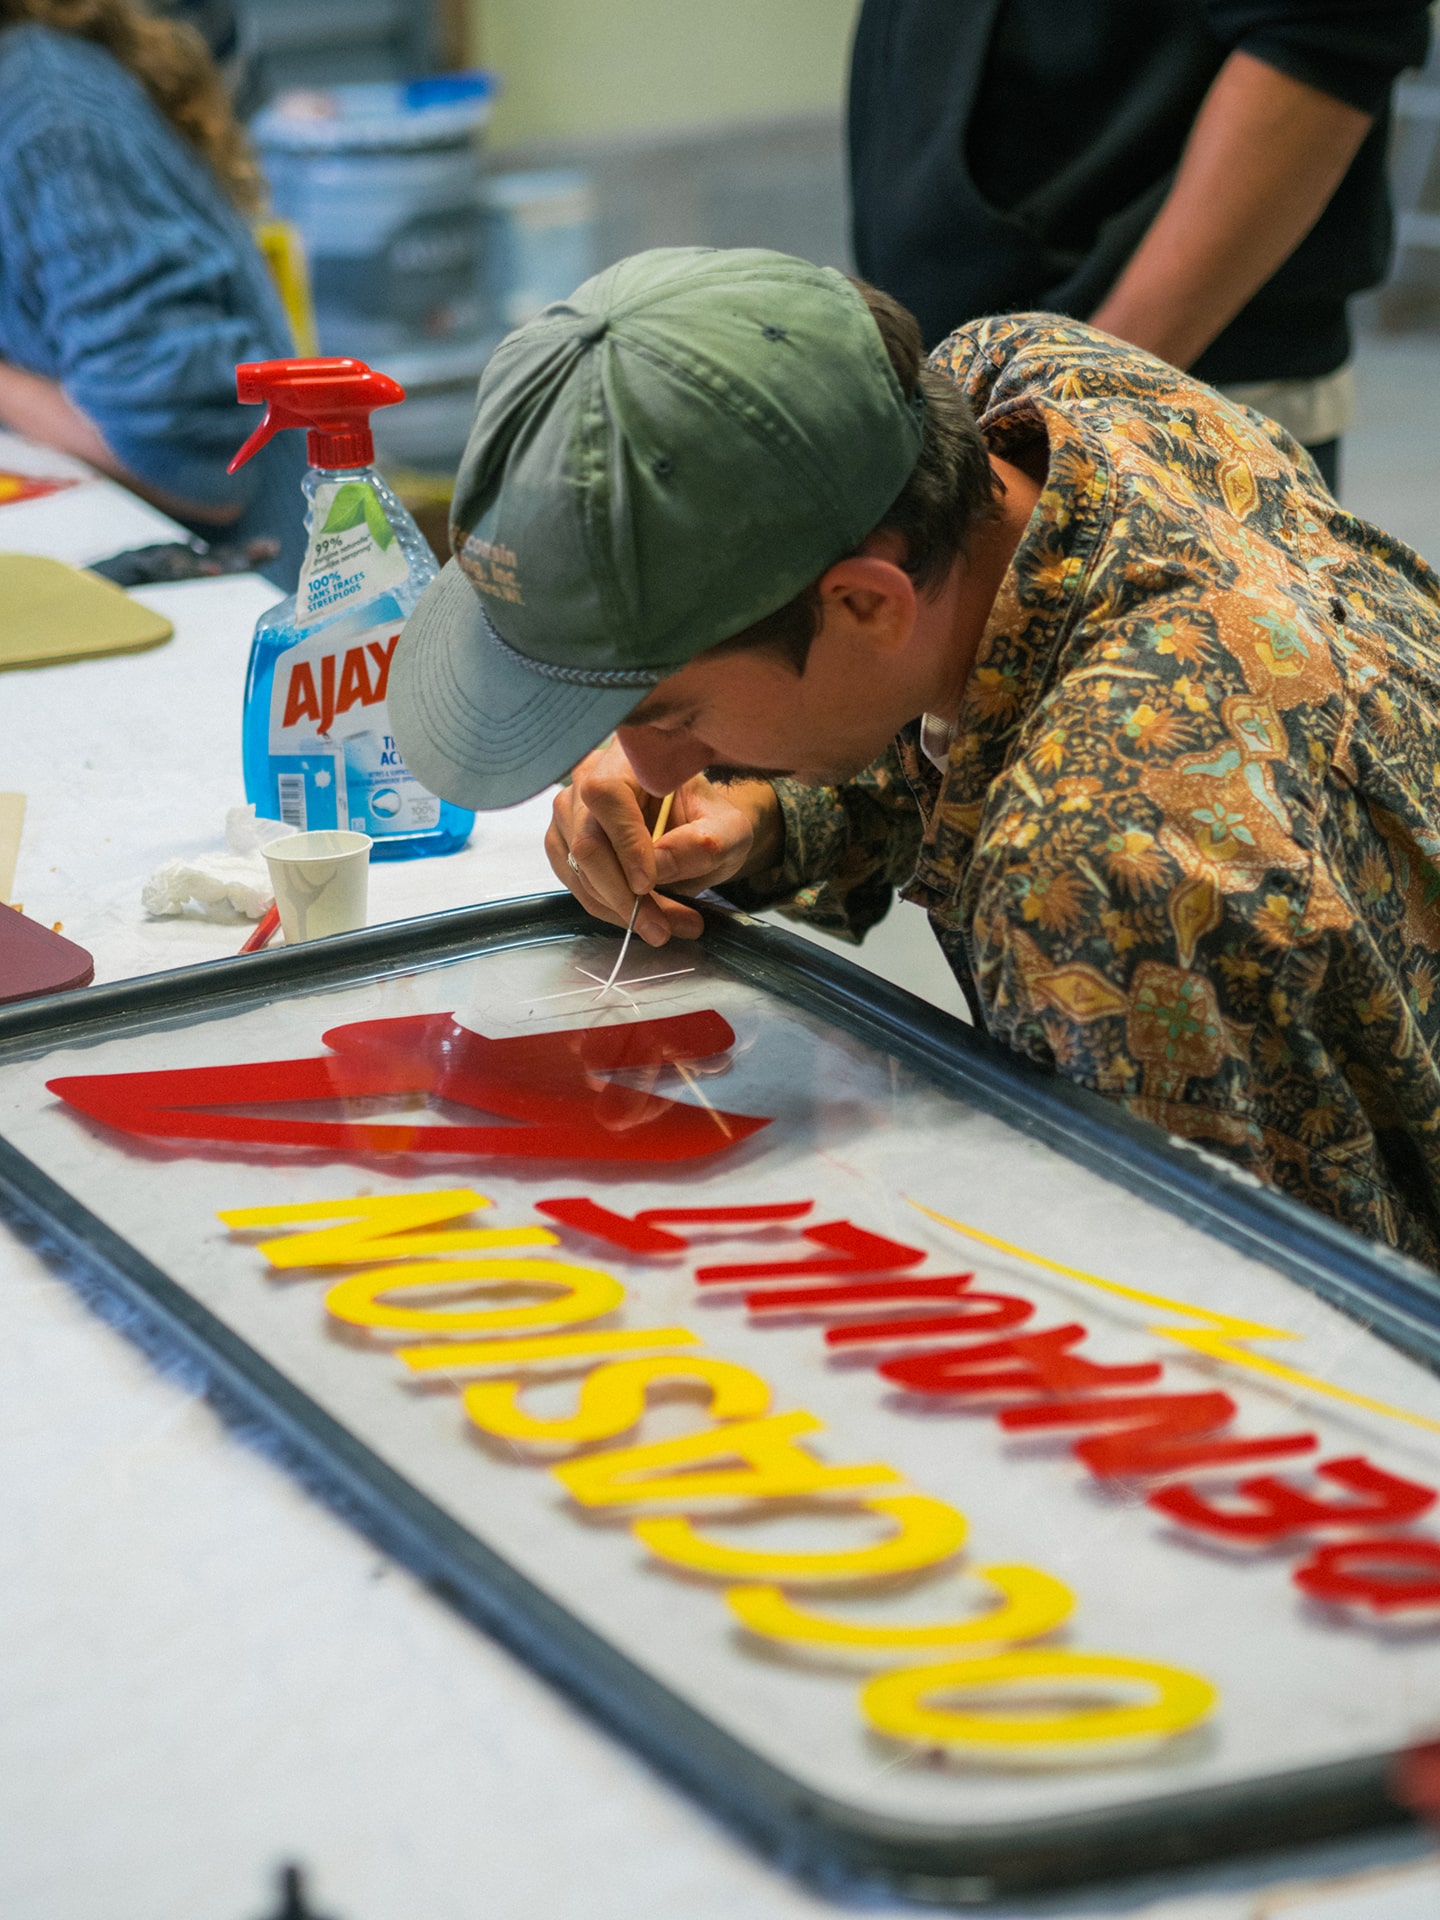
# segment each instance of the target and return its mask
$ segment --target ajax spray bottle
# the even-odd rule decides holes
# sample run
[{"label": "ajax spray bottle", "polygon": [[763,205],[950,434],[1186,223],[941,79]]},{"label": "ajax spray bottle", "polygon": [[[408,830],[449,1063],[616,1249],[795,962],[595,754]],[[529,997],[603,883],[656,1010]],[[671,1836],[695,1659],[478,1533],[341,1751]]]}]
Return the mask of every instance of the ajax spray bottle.
[{"label": "ajax spray bottle", "polygon": [[390,735],[386,698],[390,664],[402,626],[438,568],[414,520],[374,469],[371,411],[405,399],[400,385],[355,359],[333,358],[243,364],[236,369],[239,400],[266,404],[266,414],[229,466],[232,473],[280,430],[307,429],[309,468],[305,478],[308,542],[296,593],[262,615],[254,634],[245,693],[243,744],[245,790],[258,815],[304,829],[347,828],[372,836],[374,858],[405,858],[454,851],[467,841],[475,816],[431,794],[408,773]]}]

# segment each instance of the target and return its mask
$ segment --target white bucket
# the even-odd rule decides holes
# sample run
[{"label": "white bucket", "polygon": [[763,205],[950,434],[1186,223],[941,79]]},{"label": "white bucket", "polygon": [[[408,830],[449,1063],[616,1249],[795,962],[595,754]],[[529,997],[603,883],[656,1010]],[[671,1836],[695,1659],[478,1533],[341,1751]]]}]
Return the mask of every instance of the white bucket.
[{"label": "white bucket", "polygon": [[251,130],[271,186],[275,213],[297,225],[306,247],[321,352],[377,359],[424,344],[460,340],[483,331],[485,316],[481,269],[482,225],[476,210],[480,136],[489,116],[494,87],[489,75],[478,74],[411,83],[340,86],[321,93],[284,93],[256,119]]}]

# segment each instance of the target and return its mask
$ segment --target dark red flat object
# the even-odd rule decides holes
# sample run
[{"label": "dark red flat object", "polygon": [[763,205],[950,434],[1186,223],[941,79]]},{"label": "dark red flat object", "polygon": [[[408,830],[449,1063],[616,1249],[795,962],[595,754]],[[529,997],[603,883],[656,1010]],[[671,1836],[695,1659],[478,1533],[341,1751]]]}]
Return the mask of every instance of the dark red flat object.
[{"label": "dark red flat object", "polygon": [[90,952],[13,909],[0,904],[0,1004],[83,987],[93,980],[94,962]]}]

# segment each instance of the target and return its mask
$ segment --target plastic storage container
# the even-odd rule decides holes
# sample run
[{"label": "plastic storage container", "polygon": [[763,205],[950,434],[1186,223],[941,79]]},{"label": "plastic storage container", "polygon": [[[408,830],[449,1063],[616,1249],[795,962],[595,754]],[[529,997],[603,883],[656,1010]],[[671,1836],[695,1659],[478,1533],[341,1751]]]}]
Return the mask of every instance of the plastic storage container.
[{"label": "plastic storage container", "polygon": [[297,226],[306,247],[321,352],[377,358],[483,333],[487,321],[481,271],[482,221],[477,203],[481,135],[489,117],[495,86],[492,75],[478,72],[399,84],[376,83],[283,94],[252,123],[251,132],[270,184],[275,214]]}]

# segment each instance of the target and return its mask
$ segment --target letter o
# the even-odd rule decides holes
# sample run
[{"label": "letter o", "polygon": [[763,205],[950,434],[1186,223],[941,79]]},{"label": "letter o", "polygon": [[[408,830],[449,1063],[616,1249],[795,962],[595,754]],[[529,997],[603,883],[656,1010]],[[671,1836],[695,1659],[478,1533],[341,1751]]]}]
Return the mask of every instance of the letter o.
[{"label": "letter o", "polygon": [[[1177,1734],[1204,1718],[1217,1702],[1217,1690],[1202,1677],[1168,1665],[1106,1654],[1046,1650],[1008,1654],[910,1669],[876,1678],[861,1689],[861,1712],[874,1727],[891,1737],[928,1745],[1011,1751],[1028,1747],[1073,1749]],[[1072,1679],[1136,1683],[1153,1688],[1155,1697],[1146,1705],[1124,1704],[1039,1715],[929,1705],[932,1695],[1002,1688],[1016,1682]]]},{"label": "letter o", "polygon": [[707,1539],[683,1516],[648,1518],[633,1523],[632,1532],[658,1558],[683,1569],[729,1580],[767,1580],[801,1584],[855,1581],[911,1572],[943,1562],[961,1549],[969,1531],[967,1517],[946,1502],[917,1493],[869,1498],[855,1504],[862,1510],[886,1516],[897,1522],[898,1532],[872,1545],[841,1551],[770,1551],[722,1546]]}]

